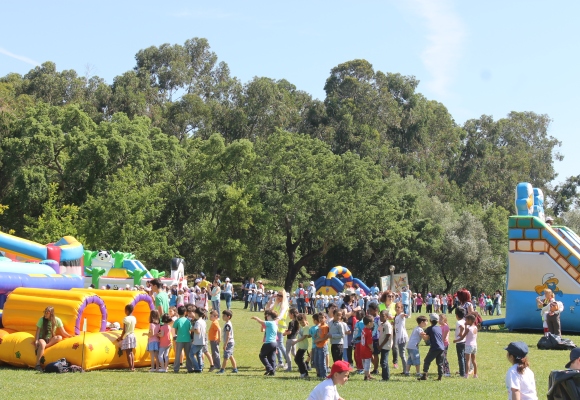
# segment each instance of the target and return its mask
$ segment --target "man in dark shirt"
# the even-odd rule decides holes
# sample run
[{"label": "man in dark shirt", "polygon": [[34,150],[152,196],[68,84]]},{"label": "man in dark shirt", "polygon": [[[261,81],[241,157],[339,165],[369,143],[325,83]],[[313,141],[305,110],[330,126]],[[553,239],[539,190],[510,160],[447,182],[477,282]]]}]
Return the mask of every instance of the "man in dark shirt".
[{"label": "man in dark shirt", "polygon": [[441,380],[443,375],[443,354],[445,349],[441,327],[438,324],[439,318],[437,314],[433,313],[429,314],[431,326],[426,329],[424,333],[421,333],[421,337],[425,340],[430,340],[430,349],[424,360],[423,369],[423,373],[419,380],[427,380],[427,376],[431,362],[436,359],[438,374],[438,380]]}]

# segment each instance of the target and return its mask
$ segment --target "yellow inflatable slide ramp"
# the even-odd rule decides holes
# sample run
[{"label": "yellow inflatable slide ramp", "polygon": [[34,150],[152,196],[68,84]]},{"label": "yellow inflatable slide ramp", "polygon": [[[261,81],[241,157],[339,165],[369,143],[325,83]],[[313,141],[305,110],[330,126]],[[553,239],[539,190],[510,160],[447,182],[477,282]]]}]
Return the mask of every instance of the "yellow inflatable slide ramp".
[{"label": "yellow inflatable slide ramp", "polygon": [[106,331],[107,311],[105,304],[101,298],[92,292],[78,292],[72,291],[30,288],[17,288],[9,294],[4,306],[2,321],[4,327],[19,332],[27,332],[33,336],[36,331],[38,322],[43,316],[47,306],[54,307],[55,315],[62,320],[65,330],[70,334],[79,335],[82,329],[84,319],[87,318],[87,332],[93,332]]},{"label": "yellow inflatable slide ramp", "polygon": [[141,329],[149,329],[149,323],[150,311],[154,309],[154,303],[152,298],[144,292],[139,291],[117,290],[83,289],[75,288],[70,290],[76,292],[89,293],[98,295],[103,301],[107,309],[108,315],[108,322],[118,322],[122,326],[122,321],[125,316],[125,306],[131,304],[134,308],[132,316],[135,316],[137,321],[136,328]]}]

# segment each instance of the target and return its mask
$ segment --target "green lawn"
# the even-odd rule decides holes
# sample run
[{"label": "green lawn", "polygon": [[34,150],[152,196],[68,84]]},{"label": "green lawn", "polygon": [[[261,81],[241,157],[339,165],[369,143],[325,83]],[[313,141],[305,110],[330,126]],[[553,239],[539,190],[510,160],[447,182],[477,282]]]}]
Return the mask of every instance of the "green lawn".
[{"label": "green lawn", "polygon": [[[79,399],[148,399],[173,398],[198,395],[198,390],[211,399],[305,399],[312,388],[317,384],[318,380],[304,381],[298,379],[298,372],[289,373],[280,372],[274,377],[264,377],[262,366],[258,358],[262,335],[258,324],[250,319],[250,315],[260,315],[243,310],[243,302],[234,302],[234,314],[233,321],[236,341],[235,356],[238,362],[240,373],[220,375],[205,372],[201,374],[171,373],[162,374],[150,373],[145,368],[133,373],[122,370],[107,370],[76,374],[44,374],[31,370],[0,367],[0,393],[10,399],[50,398]],[[434,381],[420,382],[415,379],[396,375],[400,370],[390,370],[395,373],[390,382],[365,382],[360,375],[354,375],[345,386],[339,388],[340,395],[346,399],[438,398],[443,399],[462,397],[470,399],[499,399],[506,398],[504,379],[506,371],[509,367],[503,348],[511,341],[521,340],[527,343],[530,348],[531,367],[535,374],[539,398],[545,398],[549,372],[554,369],[562,369],[568,358],[568,351],[540,351],[535,347],[540,335],[501,332],[496,328],[491,332],[479,332],[478,341],[479,379],[446,378],[441,382]],[[449,357],[452,372],[457,371],[456,352],[451,345]],[[427,347],[421,346],[422,358],[427,352]],[[573,340],[580,343],[579,337],[566,335]],[[450,317],[450,326],[454,328],[455,318]],[[431,370],[436,376],[436,365],[431,365]],[[415,327],[409,320],[408,329]]]}]

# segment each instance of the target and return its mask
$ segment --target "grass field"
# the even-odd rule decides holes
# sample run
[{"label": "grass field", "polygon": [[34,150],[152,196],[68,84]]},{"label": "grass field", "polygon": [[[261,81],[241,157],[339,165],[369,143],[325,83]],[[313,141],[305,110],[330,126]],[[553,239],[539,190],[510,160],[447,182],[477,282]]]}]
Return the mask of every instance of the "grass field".
[{"label": "grass field", "polygon": [[[0,366],[0,392],[5,399],[160,399],[167,399],[204,396],[210,399],[306,399],[310,391],[319,382],[314,379],[307,381],[298,379],[298,372],[278,372],[275,377],[264,377],[262,365],[258,358],[262,335],[258,324],[249,318],[253,315],[261,315],[243,309],[243,302],[233,302],[233,320],[236,341],[235,354],[240,372],[235,376],[228,371],[225,375],[205,372],[200,374],[149,373],[146,367],[133,373],[123,370],[107,370],[76,374],[43,374],[32,370],[18,369],[5,366]],[[346,385],[338,389],[344,399],[366,399],[427,398],[448,399],[462,397],[470,399],[497,399],[508,398],[504,383],[505,372],[510,367],[503,349],[510,341],[523,340],[530,348],[531,367],[535,374],[539,398],[546,398],[548,376],[551,370],[561,369],[568,360],[569,351],[537,351],[536,343],[540,337],[539,333],[530,334],[502,332],[497,329],[478,333],[478,351],[479,379],[445,378],[441,383],[433,380],[421,381],[399,375],[400,371],[391,369],[392,377],[390,382],[371,381],[366,383],[360,375],[352,375]],[[452,373],[457,371],[456,353],[452,344],[448,355]],[[455,316],[450,316],[449,324],[453,331]],[[421,346],[422,359],[427,352],[427,347]],[[431,372],[436,376],[436,366],[432,363]],[[410,330],[415,326],[409,319],[407,326]],[[576,342],[580,341],[578,337],[565,335]]]}]

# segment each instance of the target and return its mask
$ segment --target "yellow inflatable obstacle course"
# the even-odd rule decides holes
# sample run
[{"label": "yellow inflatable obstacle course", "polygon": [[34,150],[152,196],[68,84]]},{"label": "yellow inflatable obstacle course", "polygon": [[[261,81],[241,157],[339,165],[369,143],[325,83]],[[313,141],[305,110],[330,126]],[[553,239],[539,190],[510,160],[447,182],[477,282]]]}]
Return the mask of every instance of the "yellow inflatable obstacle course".
[{"label": "yellow inflatable obstacle course", "polygon": [[[151,298],[143,292],[125,291],[112,291],[81,289],[77,290],[57,290],[17,288],[9,295],[4,307],[2,320],[5,329],[0,329],[0,362],[20,367],[34,367],[36,363],[35,349],[33,345],[37,322],[41,318],[46,307],[53,306],[55,310],[55,315],[61,318],[66,331],[76,336],[61,341],[55,345],[46,349],[41,361],[42,366],[63,358],[73,364],[81,366],[86,370],[110,368],[128,368],[126,356],[120,349],[120,342],[116,341],[122,330],[106,331],[107,321],[121,323],[125,315],[124,309],[127,304],[133,304],[135,308],[134,315],[137,319],[135,359],[135,366],[141,367],[150,365],[150,354],[147,352],[149,313],[153,306]],[[87,331],[82,333],[85,318],[87,322]],[[174,359],[174,354],[171,350],[170,359]]]}]

